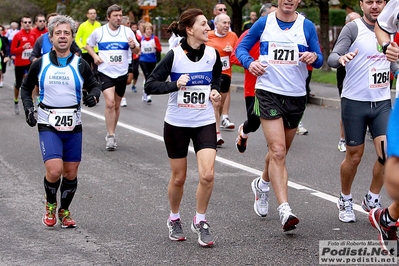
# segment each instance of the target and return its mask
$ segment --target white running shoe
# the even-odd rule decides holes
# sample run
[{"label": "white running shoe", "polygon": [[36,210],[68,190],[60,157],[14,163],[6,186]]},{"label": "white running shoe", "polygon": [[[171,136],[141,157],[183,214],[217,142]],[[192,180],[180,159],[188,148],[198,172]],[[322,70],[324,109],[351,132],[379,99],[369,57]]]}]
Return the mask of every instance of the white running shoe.
[{"label": "white running shoe", "polygon": [[300,135],[304,135],[308,134],[308,130],[305,128],[304,127],[302,123],[303,122],[300,122],[297,128],[296,134]]},{"label": "white running shoe", "polygon": [[235,127],[234,123],[230,121],[231,120],[227,117],[228,118],[224,118],[221,122],[220,128],[229,129],[234,129]]},{"label": "white running shoe", "polygon": [[353,204],[352,199],[346,200],[341,196],[340,196],[337,203],[337,206],[339,210],[339,219],[341,222],[350,223],[355,222],[356,220],[355,214],[353,208]]},{"label": "white running shoe", "polygon": [[341,152],[346,152],[346,144],[345,140],[341,139],[338,144],[338,150]]},{"label": "white running shoe", "polygon": [[127,102],[125,97],[124,96],[121,100],[120,106],[122,107],[126,107],[127,106]]},{"label": "white running shoe", "polygon": [[252,181],[251,186],[253,192],[255,196],[254,206],[254,210],[257,215],[262,217],[266,217],[268,213],[268,203],[269,197],[268,192],[270,191],[263,191],[258,187],[261,177],[258,177]]},{"label": "white running shoe", "polygon": [[280,220],[282,224],[283,228],[283,230],[285,233],[289,233],[293,230],[296,229],[296,225],[299,223],[299,219],[293,214],[291,209],[288,203],[282,203],[277,209],[279,212]]},{"label": "white running shoe", "polygon": [[145,93],[143,93],[142,100],[143,102],[147,102],[147,94]]},{"label": "white running shoe", "polygon": [[106,143],[106,150],[110,151],[114,151],[115,150],[117,145],[116,144],[115,135],[108,135],[105,137]]},{"label": "white running shoe", "polygon": [[379,208],[383,207],[381,205],[380,197],[373,202],[372,200],[371,202],[371,196],[367,193],[364,197],[362,203],[362,207],[366,212],[370,212],[370,211],[375,208]]},{"label": "white running shoe", "polygon": [[19,104],[18,103],[14,103],[14,113],[17,115],[19,115],[20,111],[19,110]]}]

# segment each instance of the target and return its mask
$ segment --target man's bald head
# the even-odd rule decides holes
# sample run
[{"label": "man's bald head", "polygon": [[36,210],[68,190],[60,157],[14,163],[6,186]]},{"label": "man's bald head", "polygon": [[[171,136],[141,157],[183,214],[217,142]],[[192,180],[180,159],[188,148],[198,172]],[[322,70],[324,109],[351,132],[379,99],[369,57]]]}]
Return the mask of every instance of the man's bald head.
[{"label": "man's bald head", "polygon": [[346,24],[354,20],[354,19],[361,18],[360,14],[359,14],[356,12],[352,12],[348,14],[345,19],[345,24]]}]

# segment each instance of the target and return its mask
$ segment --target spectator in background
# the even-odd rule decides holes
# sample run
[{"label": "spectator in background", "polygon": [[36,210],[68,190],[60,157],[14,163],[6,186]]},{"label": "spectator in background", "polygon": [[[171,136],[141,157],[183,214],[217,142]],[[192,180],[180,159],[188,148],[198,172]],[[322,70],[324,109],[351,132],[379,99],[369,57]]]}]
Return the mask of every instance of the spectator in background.
[{"label": "spectator in background", "polygon": [[258,17],[257,16],[256,12],[252,11],[251,13],[250,11],[250,20],[245,22],[244,21],[243,28],[243,32],[251,28],[252,26],[256,21]]},{"label": "spectator in background", "polygon": [[31,29],[32,34],[36,35],[36,39],[40,37],[42,35],[48,32],[48,30],[46,27],[46,19],[44,15],[42,14],[37,14],[35,18],[35,27]]},{"label": "spectator in background", "polygon": [[[345,66],[340,65],[337,69],[336,74],[337,86],[339,94],[340,99],[343,87],[343,82],[346,75],[346,71]],[[344,130],[342,122],[342,119],[340,119],[340,139],[338,145],[338,150],[341,152],[346,152],[346,143],[345,139]],[[359,14],[355,12],[351,12],[346,16],[345,20],[345,24],[346,24],[356,19],[361,17],[360,14]],[[335,42],[334,45],[335,47]]]},{"label": "spectator in background", "polygon": [[[213,13],[214,17],[215,17],[220,14],[225,13],[223,14],[227,14],[227,9],[225,4],[223,3],[216,3],[213,9]],[[214,19],[212,19],[208,21],[208,24],[212,31],[213,30],[215,29],[215,26]]]}]

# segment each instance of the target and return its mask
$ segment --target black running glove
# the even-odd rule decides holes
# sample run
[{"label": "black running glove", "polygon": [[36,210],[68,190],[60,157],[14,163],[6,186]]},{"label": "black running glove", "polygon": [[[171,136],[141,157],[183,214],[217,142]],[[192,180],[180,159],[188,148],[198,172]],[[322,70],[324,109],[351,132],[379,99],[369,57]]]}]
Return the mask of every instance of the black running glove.
[{"label": "black running glove", "polygon": [[25,110],[26,119],[26,123],[27,122],[29,126],[33,127],[36,126],[37,121],[34,115],[34,107],[31,107]]},{"label": "black running glove", "polygon": [[83,101],[84,105],[88,106],[89,107],[94,107],[97,103],[96,97],[94,95],[90,94],[89,94],[85,96],[84,95]]}]

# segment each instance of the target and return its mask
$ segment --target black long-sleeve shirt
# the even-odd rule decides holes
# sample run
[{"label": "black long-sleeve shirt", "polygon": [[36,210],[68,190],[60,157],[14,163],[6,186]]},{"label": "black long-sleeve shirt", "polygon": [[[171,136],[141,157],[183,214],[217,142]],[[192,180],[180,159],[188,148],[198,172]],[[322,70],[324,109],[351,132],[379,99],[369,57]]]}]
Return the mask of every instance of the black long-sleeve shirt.
[{"label": "black long-sleeve shirt", "polygon": [[[149,77],[145,84],[145,92],[148,94],[165,94],[173,92],[178,90],[177,81],[169,82],[171,81],[166,81],[171,72],[172,67],[174,58],[174,53],[171,49],[166,55],[160,62],[156,67]],[[213,67],[212,74],[211,89],[215,89],[220,93],[221,81],[222,64],[221,61],[220,56],[217,50],[215,50],[217,56],[216,61]],[[200,49],[194,49],[190,46],[188,44],[186,40],[181,43],[181,47],[186,51],[186,55],[191,61],[196,62],[200,60],[204,56],[205,46],[204,44],[200,46]]]}]

